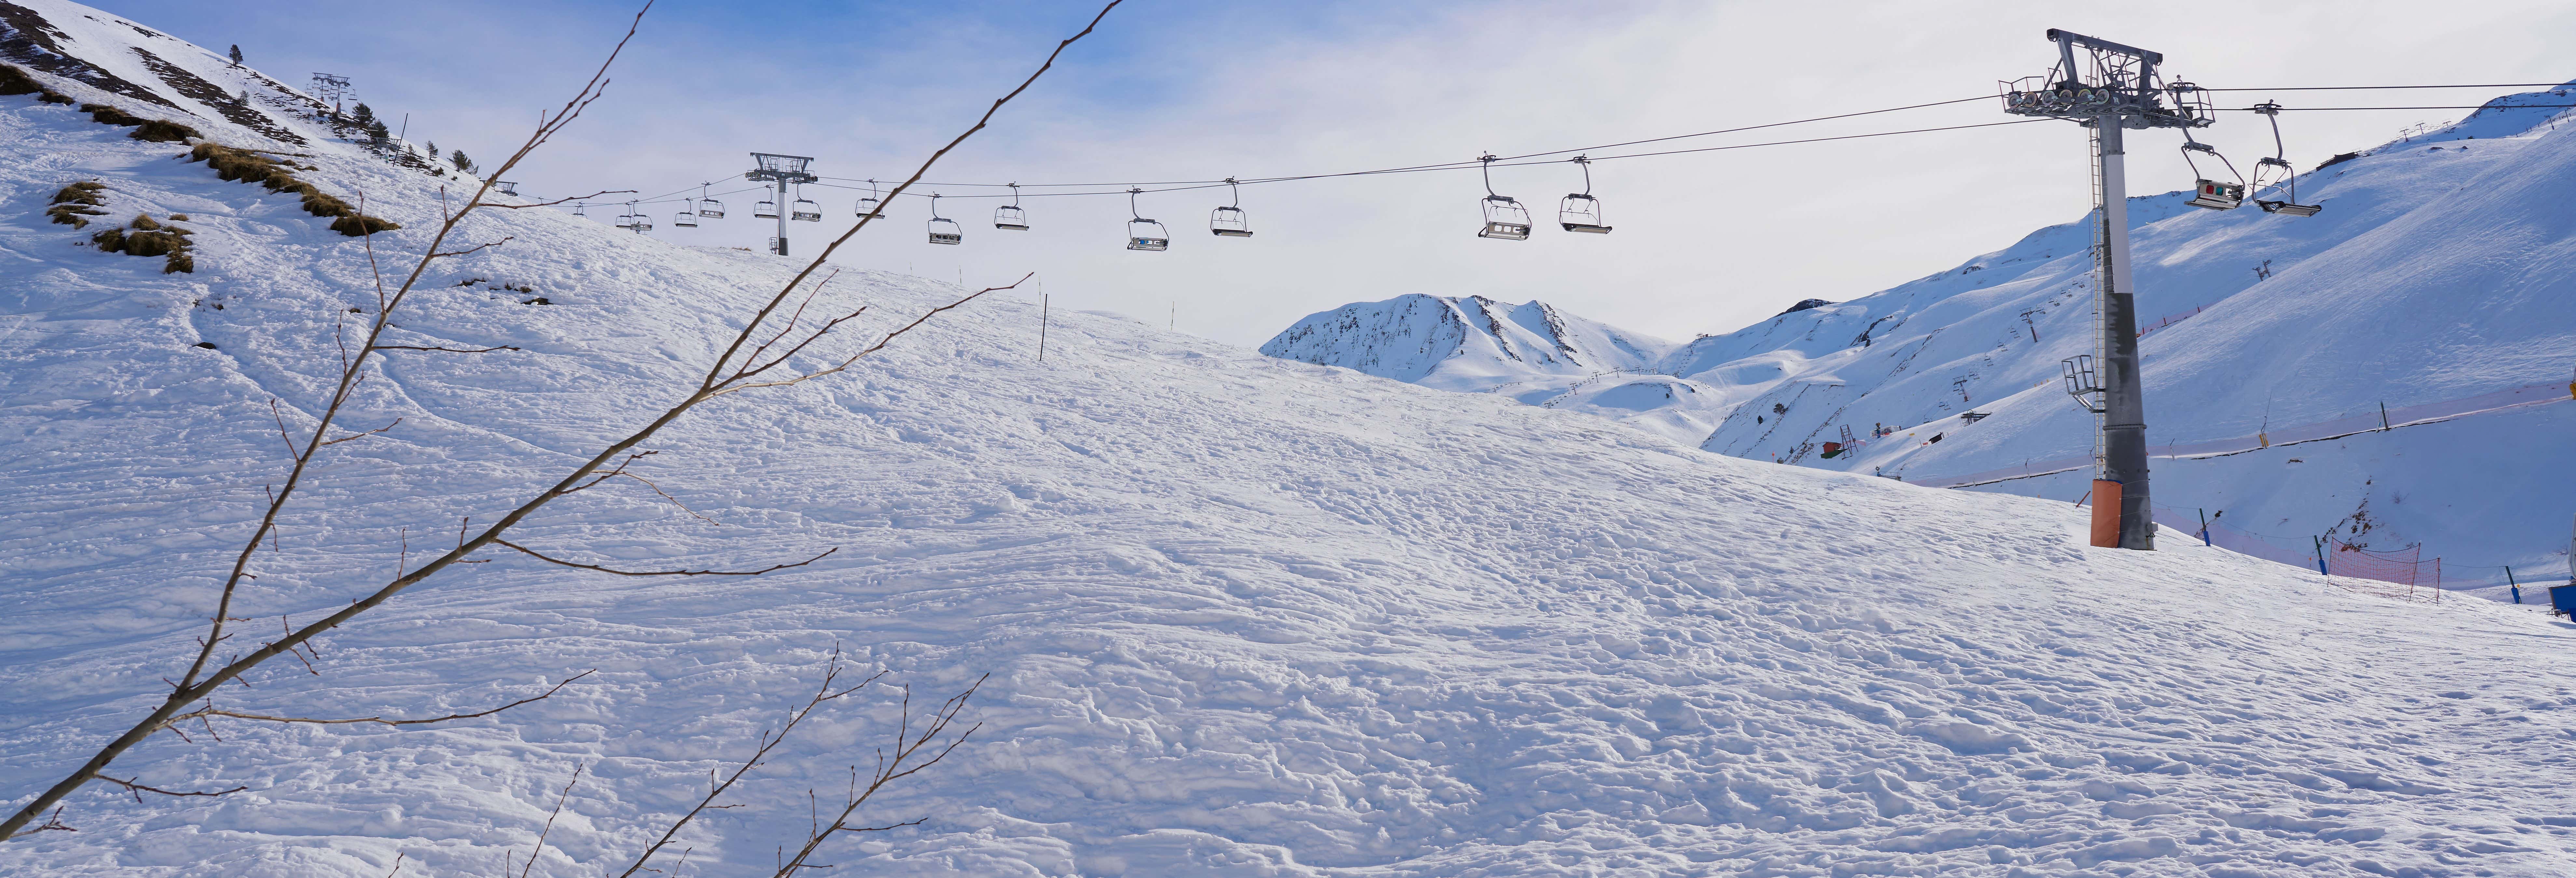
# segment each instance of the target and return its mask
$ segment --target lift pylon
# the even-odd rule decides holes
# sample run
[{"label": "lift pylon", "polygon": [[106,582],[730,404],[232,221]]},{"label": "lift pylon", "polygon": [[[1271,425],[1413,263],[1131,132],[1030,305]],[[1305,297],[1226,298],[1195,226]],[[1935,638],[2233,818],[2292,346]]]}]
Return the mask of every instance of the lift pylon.
[{"label": "lift pylon", "polygon": [[2159,75],[2162,54],[2053,28],[2045,36],[2058,47],[2058,63],[2048,75],[2000,83],[2004,110],[2009,114],[2071,120],[2092,130],[2094,161],[2097,345],[2088,371],[2067,366],[2068,389],[2095,415],[2098,496],[2119,498],[2115,504],[2094,504],[2094,545],[2141,550],[2154,549],[2135,301],[2126,206],[2124,130],[2159,128],[2189,129],[2209,126],[2214,118],[2203,91],[2186,82],[2165,83]]},{"label": "lift pylon", "polygon": [[[819,182],[820,178],[807,170],[813,158],[761,153],[751,153],[756,163],[755,169],[744,174],[746,179],[771,183],[775,191],[772,203],[776,206],[790,205],[789,187],[794,184]],[[789,210],[777,210],[774,215],[777,220],[777,231],[771,248],[774,255],[789,256],[787,226]]]}]

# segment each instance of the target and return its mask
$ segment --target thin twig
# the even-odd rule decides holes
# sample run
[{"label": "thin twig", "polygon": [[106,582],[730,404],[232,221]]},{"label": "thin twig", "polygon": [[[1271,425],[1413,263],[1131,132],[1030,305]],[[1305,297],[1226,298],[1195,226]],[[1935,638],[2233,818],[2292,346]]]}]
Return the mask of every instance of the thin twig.
[{"label": "thin twig", "polygon": [[541,856],[545,840],[550,834],[552,825],[559,815],[573,788],[586,768],[586,764],[577,767],[575,774],[559,796],[558,802],[551,813],[536,843],[530,859],[521,871],[521,878],[526,878],[537,859]]},{"label": "thin twig", "polygon": [[637,190],[603,190],[588,195],[574,196],[549,201],[515,205],[486,202],[479,202],[471,207],[487,207],[514,210],[558,205],[569,202],[586,200],[608,194],[633,194]]},{"label": "thin twig", "polygon": [[384,427],[362,433],[358,433],[337,439],[329,440],[321,443],[322,446],[328,446],[384,433],[397,426],[405,419],[397,417],[393,422]]},{"label": "thin twig", "polygon": [[865,788],[859,787],[853,765],[852,789],[841,811],[829,826],[814,829],[798,855],[784,862],[772,878],[790,878],[800,869],[829,867],[807,864],[807,860],[829,839],[840,833],[862,834],[922,824],[926,818],[880,826],[851,826],[849,821],[854,813],[888,785],[940,763],[980,728],[980,723],[955,735],[928,758],[913,762],[925,749],[938,742],[958,718],[971,698],[989,678],[989,673],[931,710],[919,734],[913,735],[909,685],[905,687],[892,752],[879,750],[877,767]]},{"label": "thin twig", "polygon": [[689,570],[626,571],[554,558],[517,544],[496,538],[493,542],[544,561],[563,566],[627,576],[756,576],[779,570],[805,566],[837,552],[837,546],[802,562],[776,564],[759,570],[745,571]]},{"label": "thin twig", "polygon": [[[886,675],[886,671],[881,670],[855,685],[835,690],[835,681],[841,669],[842,650],[835,644],[822,681],[816,693],[803,705],[789,712],[786,722],[774,735],[765,730],[753,755],[742,763],[720,784],[712,784],[709,792],[698,805],[673,823],[663,836],[641,854],[618,878],[631,878],[639,871],[651,871],[644,866],[654,854],[671,842],[679,832],[705,810],[730,808],[735,806],[712,804],[747,773],[762,764],[770,751],[784,742],[802,721],[823,703],[839,699],[867,687]],[[680,864],[685,865],[687,854],[685,850]],[[676,866],[672,878],[678,876]]]},{"label": "thin twig", "polygon": [[325,719],[254,714],[207,707],[173,717],[170,722],[171,726],[188,719],[218,716],[250,720],[327,725],[372,723],[393,727],[431,724],[489,716],[520,706],[549,698],[566,686],[596,672],[593,668],[559,682],[544,693],[478,712],[454,714],[426,719],[391,720],[376,716],[353,718]]},{"label": "thin twig", "polygon": [[98,779],[122,787],[135,796],[135,800],[140,803],[140,792],[149,792],[174,797],[217,797],[247,790],[247,785],[219,791],[175,791],[162,789],[138,783],[131,779],[120,780],[111,776],[101,775]]},{"label": "thin twig", "polygon": [[374,348],[379,351],[396,350],[463,353],[482,353],[500,351],[518,351],[523,349],[513,346],[497,346],[475,349],[454,348],[439,346],[379,345]]}]

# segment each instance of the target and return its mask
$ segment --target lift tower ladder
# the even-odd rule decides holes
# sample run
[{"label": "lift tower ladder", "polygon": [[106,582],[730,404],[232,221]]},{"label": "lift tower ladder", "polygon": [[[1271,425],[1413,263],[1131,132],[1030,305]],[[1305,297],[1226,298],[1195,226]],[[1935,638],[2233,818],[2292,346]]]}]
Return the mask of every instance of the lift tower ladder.
[{"label": "lift tower ladder", "polygon": [[2096,413],[2097,496],[2109,497],[2102,482],[2117,484],[2118,504],[2094,504],[2096,545],[2142,550],[2154,549],[2135,304],[2126,203],[2123,132],[2128,129],[2207,127],[2215,119],[2203,91],[2186,82],[2164,83],[2158,72],[2162,54],[2053,28],[2045,36],[2058,47],[2057,66],[2047,75],[2001,83],[2004,109],[2008,114],[2070,120],[2090,129],[2093,155],[2096,352],[2090,359],[2099,370],[2099,388],[2088,388],[2086,407]]}]

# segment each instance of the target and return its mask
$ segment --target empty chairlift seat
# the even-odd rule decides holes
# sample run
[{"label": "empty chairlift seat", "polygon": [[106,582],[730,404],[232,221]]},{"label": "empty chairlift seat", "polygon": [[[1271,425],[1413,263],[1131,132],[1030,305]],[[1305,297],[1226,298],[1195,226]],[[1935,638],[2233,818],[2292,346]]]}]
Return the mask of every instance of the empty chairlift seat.
[{"label": "empty chairlift seat", "polygon": [[1239,207],[1239,185],[1233,177],[1225,180],[1233,193],[1233,205],[1216,207],[1211,213],[1210,230],[1213,236],[1247,238],[1252,237],[1254,233],[1249,227],[1248,214]]},{"label": "empty chairlift seat", "polygon": [[929,244],[958,245],[962,244],[962,228],[952,220],[939,217],[936,202],[941,196],[935,193],[932,196],[931,217],[927,224]]},{"label": "empty chairlift seat", "polygon": [[1157,221],[1141,217],[1136,205],[1136,196],[1143,192],[1140,188],[1131,187],[1131,219],[1127,224],[1127,240],[1126,249],[1138,251],[1167,251],[1170,243],[1168,231]]}]

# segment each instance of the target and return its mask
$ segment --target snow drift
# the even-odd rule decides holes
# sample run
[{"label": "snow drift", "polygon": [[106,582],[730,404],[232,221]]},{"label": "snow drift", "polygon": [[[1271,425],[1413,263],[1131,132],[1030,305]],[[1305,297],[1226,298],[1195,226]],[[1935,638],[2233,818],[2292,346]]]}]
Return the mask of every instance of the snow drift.
[{"label": "snow drift", "polygon": [[[490,874],[533,849],[563,783],[584,770],[532,873],[589,876],[628,859],[811,685],[834,644],[929,695],[986,675],[975,741],[874,813],[927,823],[832,848],[839,872],[894,875],[2547,874],[2567,869],[2574,798],[2554,776],[2571,729],[2566,626],[2474,601],[2432,607],[2359,595],[2293,569],[2189,547],[2152,554],[2086,549],[2070,506],[1734,460],[1588,417],[1301,364],[1102,317],[1059,316],[1040,364],[1033,302],[980,301],[835,381],[712,408],[667,432],[644,471],[677,505],[638,487],[555,506],[518,533],[528,545],[607,564],[730,567],[839,551],[815,566],[749,580],[601,578],[505,554],[411,592],[321,642],[318,676],[277,664],[226,697],[236,707],[316,715],[430,715],[523,697],[584,668],[599,672],[556,697],[497,717],[414,731],[220,724],[223,741],[159,738],[117,768],[164,788],[251,788],[217,800],[75,795],[58,831],[0,844],[0,874],[343,876]],[[334,362],[334,321],[373,300],[366,251],[276,194],[233,182],[63,108],[0,97],[0,437],[0,789],[21,803],[137,715],[202,624],[215,577],[280,466],[270,400],[297,420]],[[400,328],[425,345],[521,348],[493,355],[398,354],[373,371],[349,424],[401,426],[330,452],[311,503],[294,509],[241,615],[310,619],[396,568],[401,540],[434,542],[460,519],[503,509],[689,381],[787,267],[764,255],[656,241],[541,209],[477,216],[466,234],[513,241],[438,274]],[[895,719],[891,695],[822,713],[735,801],[683,840],[709,875],[767,871],[809,788],[828,796]],[[46,194],[81,177],[104,181],[113,211],[189,214],[200,254],[193,275],[90,249],[41,214]],[[418,253],[439,180],[314,131],[304,175],[408,226],[372,238],[379,254]],[[872,303],[878,329],[959,295],[946,284],[852,267],[823,294],[830,304]],[[105,13],[31,0],[48,18]]]}]

